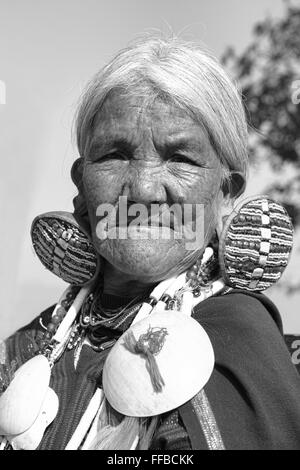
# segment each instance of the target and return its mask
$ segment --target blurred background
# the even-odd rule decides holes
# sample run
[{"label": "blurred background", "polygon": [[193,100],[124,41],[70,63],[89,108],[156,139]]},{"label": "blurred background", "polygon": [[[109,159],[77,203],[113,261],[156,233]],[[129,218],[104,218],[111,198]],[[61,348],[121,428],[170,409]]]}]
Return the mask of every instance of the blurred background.
[{"label": "blurred background", "polygon": [[290,264],[279,284],[267,292],[280,309],[286,333],[300,333],[300,209],[300,1],[275,0],[109,0],[0,0],[0,207],[1,211],[0,238],[0,338],[4,338],[54,303],[64,288],[64,283],[43,268],[33,252],[29,234],[31,222],[37,214],[52,210],[72,210],[72,199],[76,193],[69,176],[70,166],[78,154],[71,133],[73,117],[79,97],[86,83],[97,70],[139,33],[156,29],[166,32],[171,30],[185,38],[202,42],[222,61],[242,90],[249,120],[251,171],[247,194],[268,193],[285,203],[295,225],[295,246]]}]

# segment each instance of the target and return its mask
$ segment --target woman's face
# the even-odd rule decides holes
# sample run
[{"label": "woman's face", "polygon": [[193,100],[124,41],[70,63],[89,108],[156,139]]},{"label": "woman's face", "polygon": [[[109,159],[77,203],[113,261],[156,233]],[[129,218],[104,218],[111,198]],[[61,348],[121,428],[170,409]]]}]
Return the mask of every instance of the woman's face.
[{"label": "woman's face", "polygon": [[[96,121],[89,152],[85,159],[83,174],[83,186],[91,224],[93,241],[97,250],[112,266],[136,279],[143,281],[160,280],[181,269],[189,266],[214,230],[216,223],[216,214],[221,194],[220,190],[222,171],[221,165],[205,131],[183,110],[158,98],[147,105],[144,96],[123,96],[114,91],[106,100]],[[112,236],[110,231],[108,237],[99,236],[99,227],[105,226],[101,204],[108,203],[118,209],[121,195],[127,197],[127,208],[136,208],[135,204],[141,204],[148,211],[139,226],[133,223],[132,212],[127,222],[131,227],[125,236]],[[187,243],[187,239],[195,229],[206,234],[206,239],[197,237],[196,244]],[[178,206],[171,220],[173,224],[162,232],[162,226],[168,225],[169,208],[174,204]],[[151,205],[155,205],[159,212],[150,212]],[[187,218],[182,217],[186,207]],[[183,231],[177,230],[180,225]],[[152,215],[158,214],[157,219]]]}]

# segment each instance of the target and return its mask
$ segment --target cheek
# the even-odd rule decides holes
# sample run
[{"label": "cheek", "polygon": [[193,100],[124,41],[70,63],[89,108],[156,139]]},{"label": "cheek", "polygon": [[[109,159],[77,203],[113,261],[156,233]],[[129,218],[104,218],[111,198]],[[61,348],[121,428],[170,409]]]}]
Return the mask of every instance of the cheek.
[{"label": "cheek", "polygon": [[[193,230],[200,230],[204,229],[203,236],[205,236],[207,240],[211,236],[217,225],[217,219],[219,202],[219,198],[222,176],[221,169],[216,168],[213,170],[211,169],[203,170],[201,174],[194,178],[193,183],[188,188],[185,199],[186,202],[193,205],[193,209],[192,224]],[[201,207],[194,208],[200,204]]]},{"label": "cheek", "polygon": [[201,174],[194,178],[192,183],[188,187],[185,196],[185,202],[195,205],[200,205],[204,208],[205,220],[209,219],[215,211],[220,191],[222,175],[221,171],[218,167],[214,170],[211,169],[207,170],[203,170]]},{"label": "cheek", "polygon": [[87,164],[83,174],[83,184],[86,201],[89,209],[95,210],[100,203],[108,203],[115,204],[120,194],[122,187],[122,176],[113,172],[105,172],[96,167],[98,165],[89,165]]},{"label": "cheek", "polygon": [[216,169],[203,170],[200,175],[195,176],[190,182],[186,195],[186,202],[201,204],[206,206],[210,206],[216,197],[220,189],[221,185],[221,170],[218,168],[214,168]]}]

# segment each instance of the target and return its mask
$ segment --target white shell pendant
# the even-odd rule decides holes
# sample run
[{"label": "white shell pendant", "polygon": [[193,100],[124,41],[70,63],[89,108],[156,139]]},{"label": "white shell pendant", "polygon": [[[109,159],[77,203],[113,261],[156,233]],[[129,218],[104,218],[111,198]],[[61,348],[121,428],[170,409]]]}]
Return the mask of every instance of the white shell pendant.
[{"label": "white shell pendant", "polygon": [[7,436],[14,450],[35,450],[39,445],[41,441],[45,431],[46,427],[53,421],[57,414],[59,406],[59,401],[57,396],[53,389],[48,388],[45,399],[43,403],[40,411],[35,421],[32,426],[23,433],[16,436]]},{"label": "white shell pendant", "polygon": [[50,378],[50,366],[47,359],[42,354],[34,357],[22,365],[16,372],[12,381],[0,398],[0,434],[5,435],[15,435],[25,432],[35,422],[45,398],[49,384]]},{"label": "white shell pendant", "polygon": [[[176,408],[195,396],[207,383],[213,370],[214,364],[214,352],[208,335],[198,322],[192,318],[179,312],[170,310],[166,311],[155,312],[148,317],[132,325],[120,338],[110,352],[105,363],[103,373],[103,388],[105,395],[111,406],[124,415],[139,417],[154,416]],[[139,353],[133,353],[124,346],[124,338],[131,330],[136,341],[143,335],[150,331],[165,330],[165,338],[157,354],[154,355],[158,370],[164,383],[160,391],[155,391],[146,362],[146,356]]]}]

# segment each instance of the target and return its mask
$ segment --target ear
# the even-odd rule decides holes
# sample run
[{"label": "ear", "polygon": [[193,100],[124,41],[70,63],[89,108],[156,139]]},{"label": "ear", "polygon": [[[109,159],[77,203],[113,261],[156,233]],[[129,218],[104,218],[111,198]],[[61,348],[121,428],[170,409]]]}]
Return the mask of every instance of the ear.
[{"label": "ear", "polygon": [[230,180],[224,182],[221,188],[220,194],[219,205],[219,210],[216,229],[219,238],[220,238],[223,228],[227,218],[232,211],[233,207],[234,200],[238,198],[245,190],[246,182],[245,178],[243,174],[239,172],[232,172],[230,176]]},{"label": "ear", "polygon": [[246,184],[245,176],[240,172],[231,172],[229,181],[225,181],[222,186],[222,190],[225,197],[229,196],[232,200],[237,198],[244,192]]},{"label": "ear", "polygon": [[83,186],[83,163],[84,159],[80,156],[73,164],[71,170],[71,177],[78,190],[78,194],[73,200],[74,212],[74,216],[77,222],[88,235],[92,234],[89,221],[88,211],[84,195]]},{"label": "ear", "polygon": [[223,188],[221,188],[219,192],[218,199],[217,203],[218,205],[216,224],[216,230],[219,240],[220,238],[224,224],[228,216],[232,211],[233,207],[233,200],[229,191],[225,193]]},{"label": "ear", "polygon": [[82,187],[83,166],[83,159],[82,157],[78,157],[74,162],[71,169],[71,176],[72,180],[78,189],[80,191]]}]

